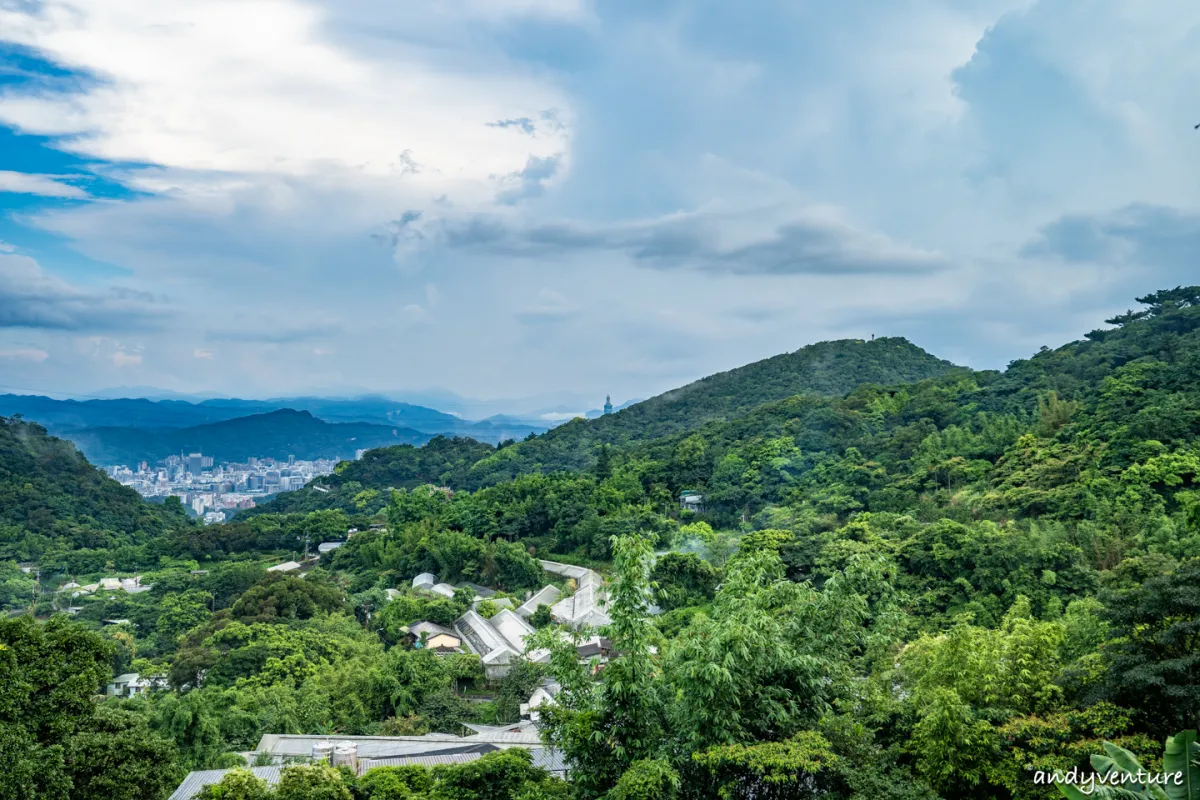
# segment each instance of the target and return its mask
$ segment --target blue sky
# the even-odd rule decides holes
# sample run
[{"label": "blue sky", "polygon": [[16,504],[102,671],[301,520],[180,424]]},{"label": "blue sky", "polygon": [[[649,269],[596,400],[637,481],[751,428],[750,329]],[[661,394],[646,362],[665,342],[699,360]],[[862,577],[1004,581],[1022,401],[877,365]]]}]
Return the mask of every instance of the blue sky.
[{"label": "blue sky", "polygon": [[438,388],[485,399],[566,393],[581,397],[643,397],[713,372],[829,338],[904,335],[943,358],[989,368],[1078,337],[1143,293],[1196,280],[1199,243],[1200,6],[1189,0],[883,0],[805,1],[355,0],[324,4],[297,0],[0,0],[0,385],[65,393],[136,385],[254,396]]}]

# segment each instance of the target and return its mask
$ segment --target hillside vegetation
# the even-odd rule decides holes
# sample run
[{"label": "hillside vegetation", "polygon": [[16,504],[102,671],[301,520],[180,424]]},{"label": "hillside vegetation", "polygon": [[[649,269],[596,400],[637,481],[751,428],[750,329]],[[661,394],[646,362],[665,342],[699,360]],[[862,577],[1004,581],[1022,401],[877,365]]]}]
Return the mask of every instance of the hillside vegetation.
[{"label": "hillside vegetation", "polygon": [[468,483],[473,487],[493,484],[523,473],[587,468],[596,461],[601,445],[622,446],[698,428],[710,422],[733,419],[762,404],[801,394],[839,397],[859,385],[909,383],[942,374],[955,367],[901,338],[882,338],[869,341],[843,340],[819,343],[708,377],[593,420],[573,420],[542,435],[502,450],[473,469]]},{"label": "hillside vegetation", "polygon": [[41,426],[20,420],[0,417],[0,559],[33,560],[50,550],[83,548],[111,550],[124,546],[141,544],[175,527],[188,525],[186,514],[179,503],[160,505],[146,504],[134,490],[121,486],[89,463],[71,443],[49,436]]}]

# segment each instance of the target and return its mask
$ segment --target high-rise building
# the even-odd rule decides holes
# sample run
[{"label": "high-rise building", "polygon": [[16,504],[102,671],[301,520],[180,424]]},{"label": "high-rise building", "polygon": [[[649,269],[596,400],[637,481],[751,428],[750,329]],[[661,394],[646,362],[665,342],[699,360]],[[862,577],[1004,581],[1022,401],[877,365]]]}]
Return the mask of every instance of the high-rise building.
[{"label": "high-rise building", "polygon": [[194,475],[198,475],[202,470],[204,458],[201,453],[190,453],[186,460],[186,470]]},{"label": "high-rise building", "polygon": [[613,413],[613,407],[611,401],[611,397],[607,394],[605,403],[603,407],[603,414],[608,415]]}]

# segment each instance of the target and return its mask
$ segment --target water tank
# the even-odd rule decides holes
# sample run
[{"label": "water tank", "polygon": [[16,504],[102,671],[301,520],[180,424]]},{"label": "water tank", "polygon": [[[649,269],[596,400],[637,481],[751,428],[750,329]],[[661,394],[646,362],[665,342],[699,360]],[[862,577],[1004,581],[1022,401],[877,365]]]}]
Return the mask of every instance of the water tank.
[{"label": "water tank", "polygon": [[313,744],[311,756],[314,761],[320,761],[331,762],[335,748],[332,742],[326,741],[321,741]]},{"label": "water tank", "polygon": [[353,771],[357,772],[357,746],[354,742],[344,741],[338,743],[334,749],[332,763],[334,767],[344,766],[348,767]]}]

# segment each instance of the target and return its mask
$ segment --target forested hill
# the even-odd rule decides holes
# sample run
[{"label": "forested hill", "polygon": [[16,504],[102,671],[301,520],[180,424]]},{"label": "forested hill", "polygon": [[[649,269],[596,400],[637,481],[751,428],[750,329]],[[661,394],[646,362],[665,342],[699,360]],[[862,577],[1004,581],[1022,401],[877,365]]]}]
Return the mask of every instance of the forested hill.
[{"label": "forested hill", "polygon": [[707,423],[733,419],[762,404],[801,394],[840,396],[863,384],[907,384],[947,373],[956,366],[930,354],[903,338],[881,338],[872,340],[840,340],[823,342],[710,376],[633,405],[611,415],[592,420],[574,420],[533,439],[503,449],[477,465],[470,475],[471,486],[490,485],[526,472],[586,468],[595,462],[599,445],[622,446],[699,428]]},{"label": "forested hill", "polygon": [[309,512],[322,509],[336,509],[351,513],[372,513],[385,505],[391,488],[409,490],[426,484],[457,487],[465,484],[471,467],[495,451],[493,446],[467,438],[450,438],[438,436],[421,447],[402,445],[369,450],[360,460],[340,463],[334,473],[317,479],[301,490],[280,494],[273,501],[240,513],[241,518],[273,513]]},{"label": "forested hill", "polygon": [[180,503],[157,505],[145,503],[136,492],[113,481],[88,462],[71,443],[49,436],[41,426],[16,419],[0,417],[0,561],[10,559],[22,561],[37,558],[51,548],[114,548],[141,543],[172,528],[190,525]]},{"label": "forested hill", "polygon": [[328,423],[313,417],[309,411],[280,410],[185,428],[142,429],[119,427],[97,427],[63,431],[61,435],[74,441],[92,462],[104,465],[135,464],[143,460],[154,462],[173,454],[199,452],[212,456],[219,462],[245,462],[249,457],[285,459],[291,454],[301,459],[353,459],[356,450],[385,447],[397,444],[422,444],[432,436],[410,428],[362,423]]}]

